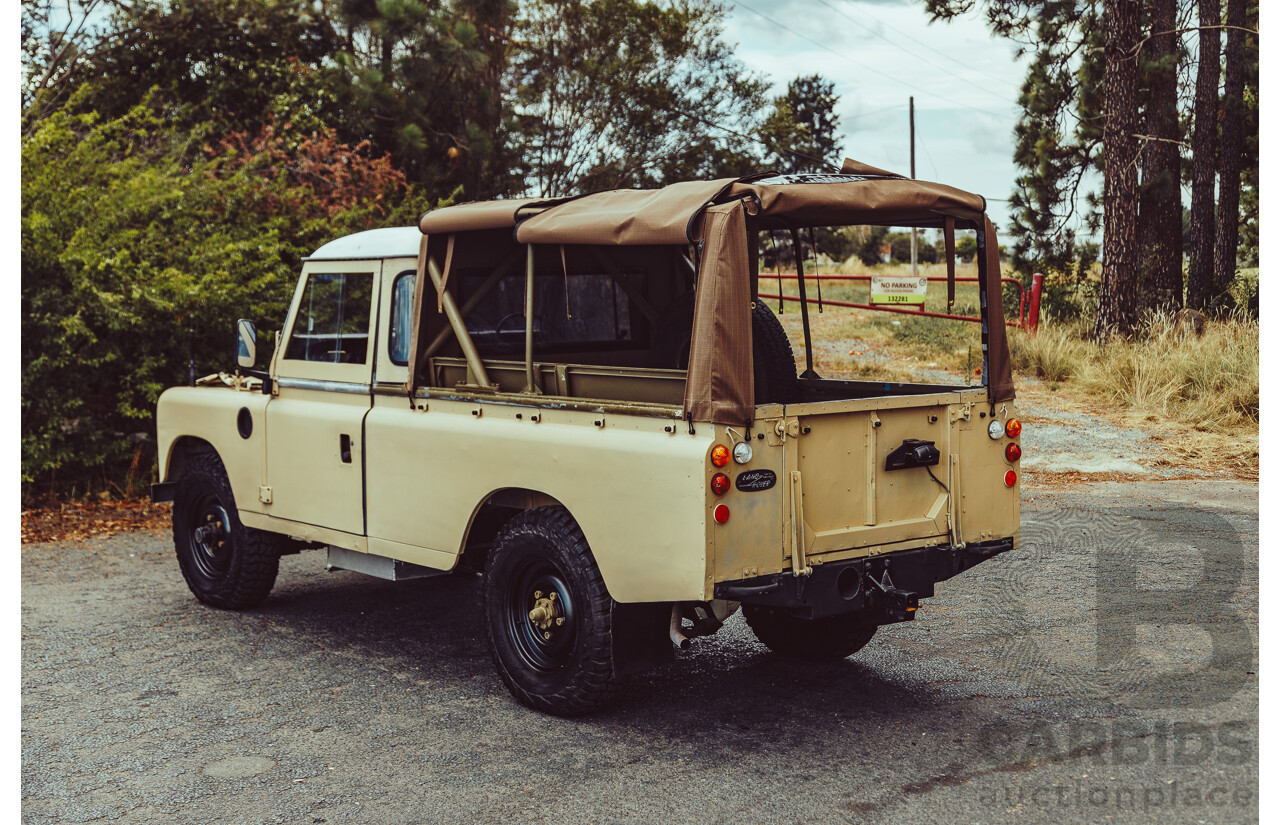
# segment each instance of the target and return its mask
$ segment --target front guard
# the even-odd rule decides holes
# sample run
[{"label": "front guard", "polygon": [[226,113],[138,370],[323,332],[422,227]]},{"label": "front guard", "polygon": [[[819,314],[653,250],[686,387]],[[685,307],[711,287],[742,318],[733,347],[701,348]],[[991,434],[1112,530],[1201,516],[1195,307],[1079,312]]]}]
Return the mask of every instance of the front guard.
[{"label": "front guard", "polygon": [[788,572],[718,583],[714,587],[715,598],[790,610],[800,617],[812,619],[854,612],[862,614],[868,626],[913,620],[920,599],[934,596],[934,583],[948,579],[994,556],[1012,549],[1013,538],[1005,538],[968,544],[961,547],[939,546],[900,551],[879,556],[813,565],[813,575],[798,577]]}]

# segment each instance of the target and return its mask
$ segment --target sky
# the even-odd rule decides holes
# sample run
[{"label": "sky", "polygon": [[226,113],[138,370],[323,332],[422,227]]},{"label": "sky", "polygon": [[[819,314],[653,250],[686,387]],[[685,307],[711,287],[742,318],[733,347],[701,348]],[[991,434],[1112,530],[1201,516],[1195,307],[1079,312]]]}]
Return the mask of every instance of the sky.
[{"label": "sky", "polygon": [[908,98],[914,95],[916,120],[916,176],[984,195],[997,230],[1007,230],[1007,200],[1014,184],[1013,130],[1018,114],[1017,99],[1026,64],[1016,58],[1014,43],[991,36],[981,13],[971,13],[953,21],[930,24],[923,0],[751,0],[734,2],[726,18],[724,37],[744,64],[774,81],[773,95],[783,94],[790,79],[816,72],[835,84],[845,156],[906,175],[910,169]]}]

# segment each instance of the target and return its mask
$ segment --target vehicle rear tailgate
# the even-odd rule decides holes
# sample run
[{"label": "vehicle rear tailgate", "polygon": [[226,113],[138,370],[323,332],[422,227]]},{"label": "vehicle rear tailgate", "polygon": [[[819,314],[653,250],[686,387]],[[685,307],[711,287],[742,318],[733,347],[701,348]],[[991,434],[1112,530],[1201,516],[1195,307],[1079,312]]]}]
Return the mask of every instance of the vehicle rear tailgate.
[{"label": "vehicle rear tailgate", "polygon": [[[953,443],[953,410],[972,405],[983,394],[961,389],[951,392],[795,404],[785,407],[785,425],[796,433],[787,445],[786,472],[788,515],[788,558],[803,531],[802,552],[809,558],[855,548],[871,554],[907,545],[950,542],[958,497],[958,455]],[[936,465],[886,469],[886,459],[908,439],[931,443],[938,453]]]}]

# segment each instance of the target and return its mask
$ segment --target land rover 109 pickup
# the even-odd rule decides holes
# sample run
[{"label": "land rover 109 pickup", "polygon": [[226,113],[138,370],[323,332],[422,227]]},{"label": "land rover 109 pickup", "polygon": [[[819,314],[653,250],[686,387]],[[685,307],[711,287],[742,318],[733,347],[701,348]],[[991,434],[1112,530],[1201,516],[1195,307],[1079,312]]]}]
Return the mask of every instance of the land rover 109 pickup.
[{"label": "land rover 109 pickup", "polygon": [[[237,326],[238,369],[163,393],[157,408],[160,478],[152,498],[172,501],[176,558],[193,593],[208,605],[236,610],[258,605],[270,594],[282,554],[323,548],[329,566],[395,580],[460,571],[482,575],[482,617],[496,671],[519,702],[567,716],[599,707],[620,677],[674,657],[694,637],[713,632],[739,607],[759,640],[777,654],[813,660],[847,657],[866,645],[880,625],[911,620],[937,583],[1018,545],[1018,432],[1002,306],[997,242],[982,197],[848,161],[839,175],[777,175],[674,184],[659,190],[611,190],[573,198],[488,201],[432,210],[416,227],[380,229],[336,239],[305,260],[286,320],[265,370],[256,369],[256,329],[246,321]],[[834,380],[816,372],[804,302],[805,367],[799,376],[788,335],[758,296],[761,236],[797,243],[805,228],[853,225],[936,227],[953,250],[956,230],[976,231],[983,367],[981,386]],[[794,260],[804,295],[802,254]]]}]

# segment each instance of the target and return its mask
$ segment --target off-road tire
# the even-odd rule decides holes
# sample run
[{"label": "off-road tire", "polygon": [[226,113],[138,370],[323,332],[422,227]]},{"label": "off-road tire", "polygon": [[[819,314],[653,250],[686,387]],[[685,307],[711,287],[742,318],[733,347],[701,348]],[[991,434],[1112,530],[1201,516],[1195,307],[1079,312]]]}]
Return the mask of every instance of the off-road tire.
[{"label": "off-road tire", "polygon": [[[594,710],[610,699],[614,686],[612,635],[612,601],[581,530],[566,509],[557,505],[529,509],[511,519],[502,529],[488,555],[481,597],[487,639],[496,670],[513,696],[524,705],[557,716],[577,716]],[[528,615],[539,602],[533,592],[549,599],[551,591],[557,592],[554,601],[563,623],[542,629]]]},{"label": "off-road tire", "polygon": [[786,610],[754,605],[743,605],[743,616],[758,639],[774,652],[787,657],[812,661],[834,661],[848,657],[863,648],[875,634],[876,627],[860,624],[857,614],[843,614],[816,619],[803,619]]},{"label": "off-road tire", "polygon": [[279,558],[287,540],[282,536],[246,527],[240,521],[224,465],[217,455],[210,452],[193,456],[184,467],[177,484],[173,508],[173,534],[179,566],[192,593],[205,604],[224,609],[239,610],[259,605],[271,591],[278,573]]},{"label": "off-road tire", "polygon": [[[755,403],[791,403],[797,397],[797,379],[794,355],[790,342],[779,320],[765,304],[759,302],[752,311],[752,352],[755,395]],[[657,331],[656,366],[663,368],[687,369],[694,310],[693,295],[678,299]]]},{"label": "off-road tire", "polygon": [[758,302],[752,311],[752,349],[754,373],[755,403],[791,403],[797,399],[797,378],[795,360],[789,339],[779,320],[764,303]]}]

